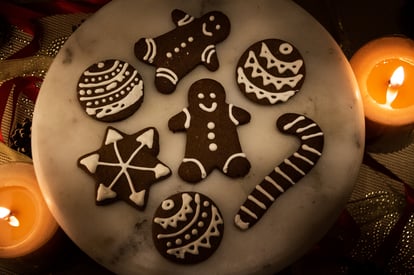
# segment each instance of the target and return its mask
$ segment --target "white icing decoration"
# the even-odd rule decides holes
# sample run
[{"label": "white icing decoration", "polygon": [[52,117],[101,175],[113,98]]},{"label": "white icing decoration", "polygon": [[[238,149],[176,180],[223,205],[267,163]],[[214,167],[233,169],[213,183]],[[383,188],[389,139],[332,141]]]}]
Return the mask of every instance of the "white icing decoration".
[{"label": "white icing decoration", "polygon": [[230,119],[236,126],[239,125],[239,121],[234,117],[233,112],[233,110],[232,112],[234,106],[233,104],[229,104],[229,117]]},{"label": "white icing decoration", "polygon": [[202,93],[200,93],[196,96],[200,99],[204,99],[204,94]]},{"label": "white icing decoration", "polygon": [[213,132],[209,132],[207,136],[209,140],[213,140],[215,137],[215,133]]},{"label": "white icing decoration", "polygon": [[323,132],[319,132],[317,133],[312,134],[308,135],[305,135],[300,138],[303,140],[307,140],[315,137],[322,136],[323,136]]},{"label": "white icing decoration", "polygon": [[257,59],[253,51],[249,51],[249,55],[244,65],[244,68],[253,68],[251,76],[254,78],[261,77],[263,82],[263,85],[266,86],[270,84],[274,86],[278,90],[282,89],[286,85],[291,86],[289,87],[294,88],[297,84],[303,77],[302,73],[291,77],[277,77],[270,74],[259,64]]},{"label": "white icing decoration", "polygon": [[207,125],[208,129],[212,130],[213,129],[215,128],[215,123],[213,122],[208,122]]},{"label": "white icing decoration", "polygon": [[215,237],[220,236],[220,232],[217,225],[224,223],[222,218],[219,214],[217,209],[215,206],[211,206],[212,214],[211,220],[209,225],[207,229],[201,237],[193,242],[186,245],[185,246],[167,250],[167,253],[171,255],[175,255],[177,258],[184,259],[187,252],[194,255],[199,255],[199,248],[202,247],[207,248],[211,248],[210,241],[211,237]]},{"label": "white icing decoration", "polygon": [[281,167],[277,167],[273,170],[280,175],[288,181],[293,185],[296,183],[285,173],[279,168]]},{"label": "white icing decoration", "polygon": [[194,17],[189,15],[190,14],[186,14],[182,19],[177,22],[178,27],[179,26],[183,26],[190,23],[194,20]]},{"label": "white icing decoration", "polygon": [[258,219],[257,215],[255,214],[247,208],[245,206],[241,206],[241,208],[239,208],[250,216],[254,218],[254,219]]},{"label": "white icing decoration", "polygon": [[184,125],[185,129],[188,129],[190,126],[191,120],[191,116],[187,108],[184,108],[183,110],[184,114],[185,112],[186,118]]},{"label": "white icing decoration", "polygon": [[90,173],[95,173],[97,166],[98,160],[99,162],[99,154],[92,154],[80,160],[80,164],[81,164],[87,168]]},{"label": "white icing decoration", "polygon": [[310,165],[314,165],[314,162],[313,162],[307,158],[300,154],[296,152],[293,154],[293,156],[306,162],[310,164]]},{"label": "white icing decoration", "polygon": [[168,200],[164,200],[161,205],[162,209],[166,211],[167,211],[173,208],[175,205],[174,201],[171,199],[166,199]]},{"label": "white icing decoration", "polygon": [[202,32],[205,36],[209,36],[212,37],[213,35],[213,33],[208,31],[207,29],[207,25],[208,24],[204,23],[202,25]]},{"label": "white icing decoration", "polygon": [[247,198],[258,206],[264,210],[266,210],[267,209],[264,203],[263,203],[253,196],[251,195],[250,194]]},{"label": "white icing decoration", "polygon": [[249,228],[250,226],[250,224],[246,222],[242,221],[242,220],[239,214],[238,213],[235,217],[234,221],[235,223],[240,229],[245,230]]},{"label": "white icing decoration", "polygon": [[293,50],[293,46],[288,43],[282,43],[279,47],[279,52],[285,55],[291,54]]},{"label": "white icing decoration", "polygon": [[297,123],[304,120],[306,118],[303,116],[298,116],[295,120],[291,122],[286,124],[283,126],[283,130],[285,130],[285,131],[290,129],[291,128]]},{"label": "white icing decoration", "polygon": [[180,209],[176,214],[170,217],[165,218],[157,217],[154,218],[154,222],[160,225],[163,229],[168,229],[166,228],[171,227],[176,228],[177,226],[178,221],[185,221],[187,220],[186,216],[190,213],[193,213],[193,209],[190,207],[190,203],[193,199],[192,198],[189,194],[183,192],[182,197],[182,205]]},{"label": "white icing decoration", "polygon": [[255,189],[256,189],[268,198],[269,200],[273,202],[276,199],[270,194],[262,187],[261,186],[259,183],[258,185],[256,185]]},{"label": "white icing decoration", "polygon": [[209,150],[213,152],[216,151],[217,151],[218,147],[217,144],[213,143],[212,143],[210,144],[209,145]]},{"label": "white icing decoration", "polygon": [[188,36],[188,40],[190,43],[194,41],[194,39],[191,35],[189,38]]},{"label": "white icing decoration", "polygon": [[215,111],[217,107],[218,106],[216,102],[213,102],[210,107],[206,107],[205,105],[201,103],[199,104],[199,108],[204,111],[207,112],[211,113]]},{"label": "white icing decoration", "polygon": [[285,191],[281,186],[274,181],[271,177],[267,176],[263,179],[270,183],[278,190],[282,193]]},{"label": "white icing decoration", "polygon": [[215,18],[212,14],[209,18],[210,21],[214,21],[215,19]]},{"label": "white icing decoration", "polygon": [[285,159],[284,162],[284,163],[288,165],[294,169],[303,176],[304,176],[307,174],[297,166],[290,161],[289,159]]},{"label": "white icing decoration", "polygon": [[96,200],[98,201],[102,201],[106,199],[108,199],[115,198],[117,194],[110,188],[105,186],[106,185],[100,184],[97,190],[97,195]]},{"label": "white icing decoration", "polygon": [[[195,203],[196,203],[196,207],[192,220],[188,223],[180,230],[176,232],[168,234],[158,234],[157,237],[159,239],[175,237],[182,234],[192,227],[193,224],[195,224],[199,218],[200,212],[200,196],[197,192],[194,197]],[[182,196],[183,203],[184,205],[184,195],[190,196],[186,193],[185,192]],[[190,212],[183,213],[183,215],[194,212],[192,211]],[[190,199],[186,207],[190,207],[189,205]],[[186,210],[182,208],[181,207],[180,211]],[[179,213],[178,211],[176,215]]]},{"label": "white icing decoration", "polygon": [[142,190],[139,192],[131,193],[131,196],[130,194],[129,199],[135,203],[135,204],[139,206],[143,206],[145,202],[145,196],[146,190]]},{"label": "white icing decoration", "polygon": [[[129,65],[128,63],[124,63],[122,69],[117,72],[113,78],[105,80],[106,81],[101,81],[97,83],[79,83],[79,87],[84,88],[93,88],[101,86],[106,86],[110,84],[115,81],[116,81],[120,82],[124,80],[125,76],[124,75]],[[129,84],[129,81],[133,80],[132,76],[128,82]],[[94,77],[93,79],[92,77],[91,81],[95,81]],[[135,70],[135,76],[137,72]]]},{"label": "white icing decoration", "polygon": [[207,46],[203,51],[201,57],[202,62],[209,64],[210,64],[212,55],[216,52],[214,43],[211,45]]},{"label": "white icing decoration", "polygon": [[237,153],[232,155],[226,160],[226,161],[223,168],[223,172],[226,173],[228,172],[228,166],[232,160],[238,157],[246,158],[246,155],[243,153]]},{"label": "white icing decoration", "polygon": [[293,74],[297,75],[299,71],[303,64],[303,60],[299,59],[295,61],[291,62],[287,62],[281,61],[274,56],[272,54],[269,49],[265,43],[262,43],[261,51],[260,53],[260,57],[262,57],[266,58],[267,62],[267,69],[274,67],[276,67],[277,68],[279,73],[283,74],[286,70],[290,70]]},{"label": "white icing decoration", "polygon": [[175,72],[167,68],[163,68],[161,67],[156,69],[156,77],[160,77],[168,79],[172,84],[176,85],[176,84],[178,81],[178,77],[175,73]]},{"label": "white icing decoration", "polygon": [[155,57],[157,53],[157,47],[154,40],[151,38],[146,38],[145,40],[147,47],[147,51],[144,57],[143,58],[144,61],[148,61],[149,63],[153,63]]},{"label": "white icing decoration", "polygon": [[110,128],[111,129],[108,129],[104,144],[107,145],[111,144],[123,139],[123,137],[121,133],[114,129]]},{"label": "white icing decoration", "polygon": [[[143,83],[141,80],[132,90],[132,91],[128,93],[128,95],[117,102],[116,103],[112,103],[99,107],[95,108],[91,108],[91,107],[86,108],[86,112],[90,115],[96,115],[97,118],[102,118],[116,113],[122,110],[127,108],[132,105],[140,99],[143,95]],[[113,97],[109,97],[109,101],[113,101]]]},{"label": "white icing decoration", "polygon": [[319,156],[323,155],[322,154],[322,153],[315,149],[305,144],[304,144],[301,146],[303,150],[311,152]]},{"label": "white icing decoration", "polygon": [[243,70],[240,66],[237,71],[238,72],[238,76],[237,81],[239,84],[244,84],[245,86],[246,93],[255,93],[256,97],[260,99],[266,98],[271,104],[273,104],[279,101],[285,102],[297,92],[293,90],[290,90],[280,93],[275,94],[262,89],[256,86],[248,80],[248,79],[245,75]]},{"label": "white icing decoration", "polygon": [[316,127],[317,127],[317,124],[316,123],[313,123],[309,124],[309,125],[302,128],[298,128],[296,132],[297,133],[299,134],[311,128]]},{"label": "white icing decoration", "polygon": [[194,158],[184,158],[183,161],[184,163],[188,162],[192,162],[196,164],[199,168],[201,173],[201,177],[204,178],[208,175],[207,174],[204,167],[200,161]]},{"label": "white icing decoration", "polygon": [[[120,61],[119,60],[115,60],[113,66],[104,71],[100,71],[96,72],[85,71],[83,74],[86,76],[94,76],[108,74],[116,69],[116,68],[120,63]],[[104,66],[102,62],[101,61],[98,65],[98,68],[102,68]],[[102,64],[102,66],[99,66],[99,64]]]},{"label": "white icing decoration", "polygon": [[154,133],[154,129],[148,129],[148,130],[136,138],[136,141],[141,143],[142,145],[146,146],[151,149],[153,147]]}]

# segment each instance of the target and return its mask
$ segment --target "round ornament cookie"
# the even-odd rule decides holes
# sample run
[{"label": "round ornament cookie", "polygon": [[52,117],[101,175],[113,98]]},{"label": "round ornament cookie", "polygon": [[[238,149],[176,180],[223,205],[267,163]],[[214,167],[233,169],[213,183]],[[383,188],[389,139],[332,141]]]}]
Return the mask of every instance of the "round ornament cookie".
[{"label": "round ornament cookie", "polygon": [[251,100],[260,104],[267,105],[272,105],[281,102],[285,102],[299,91],[305,79],[305,66],[303,58],[299,51],[290,43],[286,41],[278,39],[268,39],[257,42],[252,45],[243,53],[238,62],[236,71],[237,83],[241,91]]},{"label": "round ornament cookie", "polygon": [[221,213],[213,201],[203,194],[196,192],[183,192],[171,196],[163,201],[156,211],[154,217],[152,227],[153,237],[154,243],[158,251],[166,258],[177,263],[186,264],[194,264],[205,260],[211,256],[217,249],[223,236],[224,226],[224,222]]},{"label": "round ornament cookie", "polygon": [[88,115],[100,121],[109,122],[113,122],[125,119],[134,113],[139,108],[143,101],[144,95],[144,86],[142,78],[136,69],[128,63],[120,60],[113,59],[109,59],[94,64],[88,67],[82,74],[79,79],[77,87],[77,95],[79,102]]}]

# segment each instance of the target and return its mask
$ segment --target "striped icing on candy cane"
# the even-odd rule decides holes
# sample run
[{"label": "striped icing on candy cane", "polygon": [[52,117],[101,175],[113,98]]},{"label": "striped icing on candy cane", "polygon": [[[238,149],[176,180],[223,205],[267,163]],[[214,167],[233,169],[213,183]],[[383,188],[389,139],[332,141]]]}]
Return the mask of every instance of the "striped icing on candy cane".
[{"label": "striped icing on candy cane", "polygon": [[299,114],[292,113],[288,113],[281,116],[277,121],[276,126],[283,133],[295,136],[299,138],[301,143],[297,151],[284,160],[263,179],[248,196],[236,215],[234,222],[240,229],[245,230],[251,227],[262,217],[277,198],[279,196],[300,180],[314,167],[321,156],[324,144],[324,134],[318,125],[311,119]]}]

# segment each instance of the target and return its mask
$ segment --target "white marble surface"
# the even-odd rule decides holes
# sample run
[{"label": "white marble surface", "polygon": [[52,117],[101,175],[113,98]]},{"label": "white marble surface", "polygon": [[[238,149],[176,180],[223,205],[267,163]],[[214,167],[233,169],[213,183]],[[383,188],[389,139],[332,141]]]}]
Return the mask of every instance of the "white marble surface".
[{"label": "white marble surface", "polygon": [[[320,25],[299,7],[287,0],[237,1],[190,1],[118,0],[110,3],[83,24],[67,42],[52,64],[41,90],[36,106],[33,125],[33,151],[36,174],[50,209],[60,225],[78,246],[98,262],[118,274],[271,274],[289,264],[304,253],[323,236],[335,220],[349,197],[358,173],[364,144],[364,130],[362,108],[357,89],[350,67],[339,48]],[[238,127],[242,147],[252,164],[251,172],[244,179],[232,180],[215,171],[203,182],[193,185],[181,181],[176,172],[184,154],[185,134],[169,132],[167,120],[187,105],[187,92],[190,84],[205,76],[222,82],[227,92],[227,101],[248,110],[252,115],[251,123]],[[94,180],[77,166],[78,157],[100,148],[106,128],[110,125],[129,134],[150,126],[156,127],[160,133],[160,153],[158,157],[172,169],[174,175],[152,186],[146,210],[141,212],[122,202],[97,207],[94,200],[95,188]],[[181,81],[173,95],[164,95],[157,92],[153,84],[154,68],[136,60],[133,53],[133,45],[140,37],[153,37],[171,30],[174,26],[169,13],[175,8],[180,8],[197,17],[211,10],[220,10],[230,18],[232,29],[228,38],[216,47],[221,67],[217,72],[211,72],[200,66]],[[224,237],[219,248],[207,261],[191,266],[174,264],[163,258],[154,248],[151,235],[151,222],[153,213],[163,199],[178,191],[198,191],[213,199],[223,214],[225,225]],[[286,112],[298,112],[309,116],[319,124],[325,135],[324,153],[318,163],[308,175],[276,201],[261,221],[248,231],[241,231],[233,225],[233,218],[247,195],[273,167],[297,149],[298,143],[295,138],[281,135],[274,127],[277,117]],[[235,79],[235,67],[238,59],[245,49],[253,43],[266,38],[277,38],[289,41],[297,47],[304,57],[307,73],[302,90],[286,103],[264,107],[250,102],[239,92]],[[145,96],[143,105],[132,117],[118,123],[102,123],[88,117],[78,103],[76,96],[76,84],[82,71],[91,64],[109,58],[123,59],[136,67],[145,80]]]}]

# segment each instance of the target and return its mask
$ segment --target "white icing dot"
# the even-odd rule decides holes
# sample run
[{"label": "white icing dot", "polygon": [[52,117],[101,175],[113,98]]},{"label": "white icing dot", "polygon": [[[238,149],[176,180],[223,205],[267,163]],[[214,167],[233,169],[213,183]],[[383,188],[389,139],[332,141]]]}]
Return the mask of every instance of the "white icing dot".
[{"label": "white icing dot", "polygon": [[188,240],[192,237],[191,236],[190,234],[186,234],[184,238],[187,240]]},{"label": "white icing dot", "polygon": [[203,217],[201,218],[207,218],[208,216],[207,212],[202,212],[201,216]]},{"label": "white icing dot", "polygon": [[209,17],[210,22],[211,21],[214,21],[215,19],[215,17],[213,15]]},{"label": "white icing dot", "polygon": [[209,132],[207,136],[209,140],[213,140],[215,137],[215,133],[213,132]]},{"label": "white icing dot", "polygon": [[286,55],[292,53],[293,49],[292,45],[291,45],[287,43],[283,43],[279,46],[279,50],[281,53]]},{"label": "white icing dot", "polygon": [[177,53],[181,50],[177,47],[175,49],[174,47],[174,52]]},{"label": "white icing dot", "polygon": [[188,41],[191,42],[195,41],[194,40],[194,39],[191,35],[189,38],[188,36]]},{"label": "white icing dot", "polygon": [[121,95],[125,95],[125,91],[121,91],[120,93]]},{"label": "white icing dot", "polygon": [[198,234],[198,230],[197,229],[193,229],[191,233],[193,234],[191,235],[197,235]]},{"label": "white icing dot", "polygon": [[79,93],[79,95],[83,96],[84,94],[85,96],[85,90],[80,90]]},{"label": "white icing dot", "polygon": [[200,99],[204,99],[204,94],[202,93],[200,93],[196,96]]},{"label": "white icing dot", "polygon": [[113,101],[113,97],[109,97],[109,100],[112,101]]},{"label": "white icing dot", "polygon": [[169,210],[173,208],[174,206],[175,205],[173,200],[170,199],[168,200],[163,201],[161,206],[163,210]]},{"label": "white icing dot", "polygon": [[91,102],[87,102],[86,105],[87,106],[91,106],[93,104]]},{"label": "white icing dot", "polygon": [[84,80],[85,83],[88,83],[89,81],[88,77],[87,79],[86,77]]},{"label": "white icing dot", "polygon": [[99,105],[99,101],[94,101],[94,103],[95,105]]},{"label": "white icing dot", "polygon": [[98,81],[102,81],[102,77],[98,77]]},{"label": "white icing dot", "polygon": [[167,52],[166,55],[167,58],[171,58],[172,57],[172,53],[171,52]]},{"label": "white icing dot", "polygon": [[106,99],[105,98],[101,100],[102,103],[106,103]]},{"label": "white icing dot", "polygon": [[91,82],[95,82],[95,78],[91,78]]},{"label": "white icing dot", "polygon": [[99,67],[97,68],[101,68],[100,69],[104,67],[104,63],[103,62],[99,62],[97,66]]},{"label": "white icing dot", "polygon": [[209,94],[210,98],[215,99],[216,98],[216,94],[215,93],[211,93]]},{"label": "white icing dot", "polygon": [[221,25],[218,24],[215,26],[216,30],[220,30],[221,29]]},{"label": "white icing dot", "polygon": [[182,48],[184,48],[188,45],[184,42],[182,42],[181,45]]},{"label": "white icing dot", "polygon": [[107,75],[104,76],[105,79],[109,79],[109,76]]},{"label": "white icing dot", "polygon": [[204,207],[208,207],[210,205],[209,201],[205,200],[207,201],[203,201],[203,205]]},{"label": "white icing dot", "polygon": [[86,91],[87,95],[92,95],[92,90],[89,89]]},{"label": "white icing dot", "polygon": [[199,226],[197,227],[203,227],[204,226],[204,222],[203,221],[199,221],[197,225]]},{"label": "white icing dot", "polygon": [[216,151],[218,149],[217,144],[213,143],[209,144],[209,150],[212,151]]},{"label": "white icing dot", "polygon": [[115,97],[118,98],[119,98],[120,95],[119,94],[115,94]]},{"label": "white icing dot", "polygon": [[208,122],[207,126],[209,130],[210,129],[211,130],[215,128],[215,123],[213,122]]},{"label": "white icing dot", "polygon": [[130,74],[129,70],[128,72],[127,70],[125,73],[126,76],[129,76]]},{"label": "white icing dot", "polygon": [[172,243],[171,242],[167,242],[166,245],[167,247],[171,247]]},{"label": "white icing dot", "polygon": [[180,239],[176,239],[175,242],[176,245],[181,245],[182,244],[182,240]]},{"label": "white icing dot", "polygon": [[127,87],[126,90],[129,91],[132,89],[129,87]]},{"label": "white icing dot", "polygon": [[117,73],[113,72],[112,71],[111,76],[115,76],[116,74]]}]

